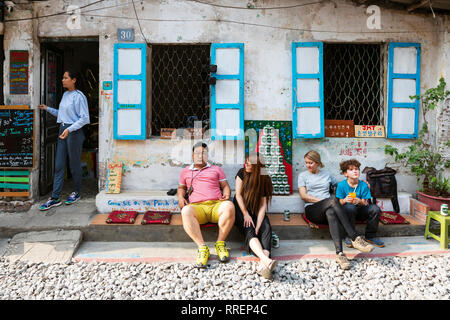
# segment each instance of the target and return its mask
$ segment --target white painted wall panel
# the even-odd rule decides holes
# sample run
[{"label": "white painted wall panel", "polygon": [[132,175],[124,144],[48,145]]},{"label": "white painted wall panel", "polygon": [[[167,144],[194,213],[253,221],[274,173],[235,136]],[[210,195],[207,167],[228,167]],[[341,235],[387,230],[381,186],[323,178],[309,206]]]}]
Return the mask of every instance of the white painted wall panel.
[{"label": "white painted wall panel", "polygon": [[239,48],[221,48],[216,50],[216,56],[217,74],[222,75],[239,75],[240,59],[240,53]]},{"label": "white painted wall panel", "polygon": [[404,103],[402,102],[410,103],[416,101],[409,98],[412,96],[416,95],[416,81],[413,79],[393,79],[393,102],[397,102]]},{"label": "white painted wall panel", "polygon": [[414,134],[415,120],[415,110],[411,108],[392,108],[392,134]]},{"label": "white painted wall panel", "polygon": [[321,128],[320,127],[320,107],[302,107],[297,109],[297,129],[300,134],[315,134],[320,133]]},{"label": "white painted wall panel", "polygon": [[417,47],[394,47],[394,62],[393,69],[394,73],[407,74],[415,74],[417,71]]},{"label": "white painted wall panel", "polygon": [[117,96],[117,100],[119,104],[141,104],[141,80],[118,80]]},{"label": "white painted wall panel", "polygon": [[240,117],[238,109],[216,109],[216,135],[238,136],[239,132]]},{"label": "white painted wall panel", "polygon": [[141,74],[141,49],[118,49],[118,71],[119,75],[137,75]]},{"label": "white painted wall panel", "polygon": [[137,109],[119,109],[117,112],[117,131],[118,135],[141,135],[141,110]]},{"label": "white painted wall panel", "polygon": [[319,73],[319,47],[297,47],[296,50],[297,68],[297,72],[301,74],[315,74]]},{"label": "white painted wall panel", "polygon": [[320,102],[320,83],[319,79],[297,79],[297,101],[301,103],[304,102]]}]

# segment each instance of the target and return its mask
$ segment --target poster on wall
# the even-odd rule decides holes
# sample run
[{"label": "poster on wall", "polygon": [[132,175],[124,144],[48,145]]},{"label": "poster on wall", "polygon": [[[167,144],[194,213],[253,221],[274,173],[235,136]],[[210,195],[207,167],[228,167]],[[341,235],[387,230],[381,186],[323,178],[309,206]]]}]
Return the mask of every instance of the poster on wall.
[{"label": "poster on wall", "polygon": [[245,151],[247,155],[250,151],[259,151],[260,155],[263,159],[273,184],[274,191],[274,195],[289,195],[293,193],[292,146],[292,121],[248,120],[244,121],[245,133],[249,129],[254,129],[256,132],[256,136],[246,135],[245,144]]},{"label": "poster on wall", "polygon": [[28,94],[28,55],[29,57],[28,51],[11,50],[10,53],[10,94]]}]

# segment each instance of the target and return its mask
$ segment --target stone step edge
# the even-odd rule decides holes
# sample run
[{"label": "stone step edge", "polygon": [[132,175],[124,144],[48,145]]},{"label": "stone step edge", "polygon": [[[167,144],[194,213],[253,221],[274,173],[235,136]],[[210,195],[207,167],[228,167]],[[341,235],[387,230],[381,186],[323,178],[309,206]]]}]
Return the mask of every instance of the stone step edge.
[{"label": "stone step edge", "polygon": [[[272,226],[303,226],[308,227],[308,225],[299,213],[291,213],[290,217],[290,221],[283,221],[284,215],[281,213],[270,213],[266,215],[268,215],[270,222]],[[109,214],[98,213],[93,219],[89,225],[91,226],[144,226],[141,224],[143,217],[144,213],[139,213],[136,218],[134,224],[116,223],[106,223],[106,220]],[[182,221],[181,214],[177,213],[173,213],[171,219],[169,226],[182,226]],[[409,225],[425,225],[422,221],[408,214],[401,214],[409,223]],[[380,222],[379,225],[382,226],[397,226],[400,224],[385,225]],[[164,225],[162,224],[153,224],[156,225]],[[152,225],[144,225],[147,227]],[[402,226],[406,226],[403,223]]]}]

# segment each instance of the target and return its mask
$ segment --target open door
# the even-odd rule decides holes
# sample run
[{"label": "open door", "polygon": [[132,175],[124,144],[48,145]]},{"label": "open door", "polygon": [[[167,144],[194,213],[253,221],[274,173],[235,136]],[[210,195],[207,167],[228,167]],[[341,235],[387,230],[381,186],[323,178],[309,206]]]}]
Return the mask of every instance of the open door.
[{"label": "open door", "polygon": [[[59,50],[45,43],[41,43],[41,103],[57,109],[63,93],[61,78],[63,71],[63,53]],[[46,194],[52,190],[57,141],[59,124],[55,121],[55,117],[45,111],[40,110],[40,169],[39,188],[41,196]]]}]

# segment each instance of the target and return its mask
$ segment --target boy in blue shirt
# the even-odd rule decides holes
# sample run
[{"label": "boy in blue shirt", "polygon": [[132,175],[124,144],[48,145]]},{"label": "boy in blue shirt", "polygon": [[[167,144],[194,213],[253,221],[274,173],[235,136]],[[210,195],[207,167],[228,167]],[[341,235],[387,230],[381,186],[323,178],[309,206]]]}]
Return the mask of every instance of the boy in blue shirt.
[{"label": "boy in blue shirt", "polygon": [[[367,220],[367,224],[365,232],[366,241],[378,247],[384,247],[384,242],[377,238],[376,235],[378,228],[379,220],[381,213],[381,209],[375,204],[369,204],[368,200],[372,198],[369,187],[367,183],[359,179],[360,175],[360,162],[355,159],[341,161],[340,166],[341,172],[347,179],[340,182],[337,186],[336,195],[344,209],[350,216],[352,224],[354,225],[356,220],[362,221]],[[347,247],[351,247],[351,242],[347,237],[344,242]]]}]

